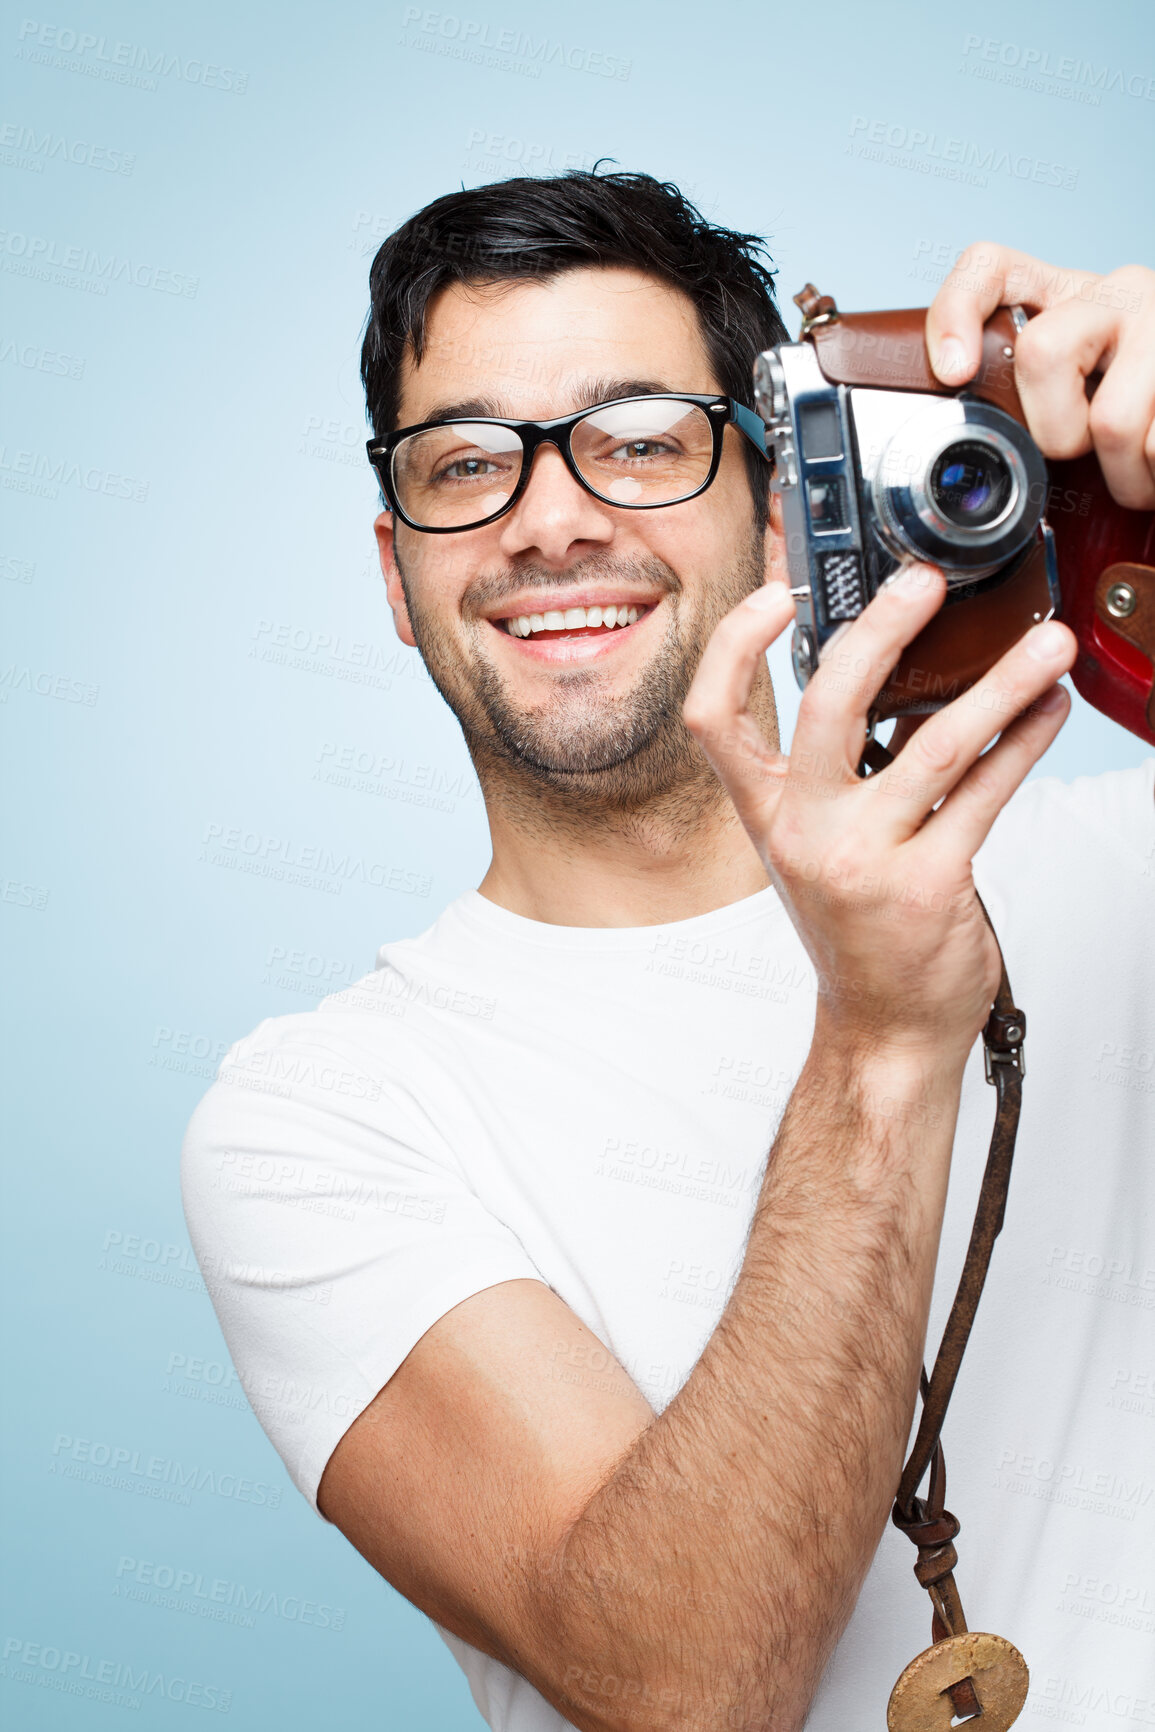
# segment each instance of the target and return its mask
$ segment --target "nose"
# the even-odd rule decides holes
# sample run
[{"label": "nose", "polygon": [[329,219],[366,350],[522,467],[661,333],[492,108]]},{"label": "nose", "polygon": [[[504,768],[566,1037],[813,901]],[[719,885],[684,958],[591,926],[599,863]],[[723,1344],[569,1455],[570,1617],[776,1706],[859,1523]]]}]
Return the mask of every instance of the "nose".
[{"label": "nose", "polygon": [[576,482],[558,448],[550,443],[537,448],[527,486],[516,507],[499,523],[501,552],[509,559],[529,555],[550,564],[562,567],[584,549],[607,544],[614,534],[614,519],[609,509]]}]

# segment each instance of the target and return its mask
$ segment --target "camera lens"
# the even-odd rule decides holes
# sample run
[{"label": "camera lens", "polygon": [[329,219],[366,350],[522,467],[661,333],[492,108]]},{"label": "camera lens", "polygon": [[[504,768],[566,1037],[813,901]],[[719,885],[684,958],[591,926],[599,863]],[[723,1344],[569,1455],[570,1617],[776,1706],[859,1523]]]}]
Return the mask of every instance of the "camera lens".
[{"label": "camera lens", "polygon": [[970,398],[916,398],[913,414],[901,400],[892,406],[886,401],[903,393],[859,392],[864,401],[862,414],[851,397],[860,464],[864,450],[874,458],[873,474],[863,467],[876,532],[890,553],[927,559],[944,567],[949,581],[966,582],[993,574],[1026,548],[1038,529],[1047,490],[1047,467],[1026,428],[1002,409]]},{"label": "camera lens", "polygon": [[1005,458],[989,444],[975,440],[963,440],[947,446],[937,459],[930,477],[928,492],[936,509],[953,524],[966,528],[983,528],[996,521],[1005,510],[1013,490],[1013,477]]}]

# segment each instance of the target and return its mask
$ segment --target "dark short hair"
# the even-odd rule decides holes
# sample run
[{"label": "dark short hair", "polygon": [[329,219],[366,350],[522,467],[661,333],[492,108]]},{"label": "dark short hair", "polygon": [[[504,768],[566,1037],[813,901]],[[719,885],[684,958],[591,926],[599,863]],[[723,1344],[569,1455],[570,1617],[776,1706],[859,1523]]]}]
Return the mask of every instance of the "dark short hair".
[{"label": "dark short hair", "polygon": [[[371,306],[363,340],[361,370],[373,432],[378,439],[396,428],[402,360],[408,347],[419,362],[424,351],[426,314],[430,301],[442,288],[457,282],[491,283],[552,276],[583,265],[626,266],[651,274],[685,293],[697,311],[705,345],[722,391],[753,407],[751,367],[757,352],[788,337],[775,302],[772,266],[762,238],[709,223],[677,187],[644,174],[600,173],[595,167],[550,178],[520,177],[448,194],[425,206],[388,237],[376,254],[370,272]],[[768,468],[751,449],[746,459],[759,526],[765,526]]]}]

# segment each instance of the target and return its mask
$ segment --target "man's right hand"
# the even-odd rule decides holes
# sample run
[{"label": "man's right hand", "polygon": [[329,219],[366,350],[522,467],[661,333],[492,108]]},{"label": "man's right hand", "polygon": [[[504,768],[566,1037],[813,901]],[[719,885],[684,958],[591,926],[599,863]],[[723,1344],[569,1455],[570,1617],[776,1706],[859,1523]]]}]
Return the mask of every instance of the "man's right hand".
[{"label": "man's right hand", "polygon": [[940,606],[947,586],[937,568],[913,564],[886,586],[832,646],[805,690],[789,755],[771,749],[747,706],[765,651],[793,618],[793,603],[785,584],[771,583],[756,591],[719,623],[685,703],[685,720],[718,772],[819,973],[819,1029],[851,1052],[887,1047],[960,1067],[989,1013],[999,978],[998,951],[976,899],[970,863],[1002,807],[1051,743],[1068,713],[1069,698],[1055,682],[1075,660],[1076,638],[1056,620],[1033,627],[972,689],[922,723],[886,770],[862,780],[856,774],[873,701],[899,656]]}]

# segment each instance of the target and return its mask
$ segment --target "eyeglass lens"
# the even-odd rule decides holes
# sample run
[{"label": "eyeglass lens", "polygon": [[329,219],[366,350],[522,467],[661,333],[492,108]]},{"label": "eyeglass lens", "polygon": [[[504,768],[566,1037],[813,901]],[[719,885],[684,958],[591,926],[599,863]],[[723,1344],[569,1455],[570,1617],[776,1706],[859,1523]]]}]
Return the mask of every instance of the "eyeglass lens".
[{"label": "eyeglass lens", "polygon": [[[711,419],[701,407],[672,399],[621,402],[594,410],[573,427],[570,446],[576,468],[591,489],[609,503],[625,505],[671,504],[699,490],[709,474],[714,449]],[[525,452],[520,436],[509,428],[470,422],[454,422],[425,430],[402,441],[393,454],[392,479],[395,500],[414,523],[431,528],[461,527],[479,523],[498,513],[509,500],[521,476]]]}]

